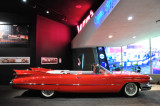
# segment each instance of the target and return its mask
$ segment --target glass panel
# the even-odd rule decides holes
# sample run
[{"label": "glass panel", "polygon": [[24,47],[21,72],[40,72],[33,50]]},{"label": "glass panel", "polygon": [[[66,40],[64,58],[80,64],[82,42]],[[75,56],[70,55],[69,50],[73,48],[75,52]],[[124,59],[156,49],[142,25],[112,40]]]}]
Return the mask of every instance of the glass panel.
[{"label": "glass panel", "polygon": [[150,74],[150,55],[149,44],[149,40],[144,40],[146,41],[143,41],[133,44],[122,47],[123,63],[123,70],[129,71],[133,71],[138,72],[144,74]]},{"label": "glass panel", "polygon": [[120,64],[121,62],[121,47],[107,47],[106,46],[105,51],[107,58],[110,70],[111,71],[116,71],[114,70],[118,71],[123,69],[122,68]]},{"label": "glass panel", "polygon": [[152,59],[152,73],[155,74],[160,74],[160,37],[155,37],[157,38],[152,38],[151,41],[151,45]]}]

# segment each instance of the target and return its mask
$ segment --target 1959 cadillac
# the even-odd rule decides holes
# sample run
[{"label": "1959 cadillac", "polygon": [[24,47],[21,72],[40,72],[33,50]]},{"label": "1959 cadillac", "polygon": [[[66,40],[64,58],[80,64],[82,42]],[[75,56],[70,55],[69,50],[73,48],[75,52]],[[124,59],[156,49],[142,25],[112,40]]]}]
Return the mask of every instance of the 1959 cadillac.
[{"label": "1959 cadillac", "polygon": [[121,71],[113,73],[110,72],[106,69],[99,65],[95,64],[94,63],[91,67],[91,71],[79,71],[59,70],[55,70],[40,68],[31,68],[31,70],[14,70],[15,74],[14,72],[15,78],[9,83],[15,88],[19,88],[35,90],[40,90],[42,95],[43,96],[48,98],[53,97],[54,97],[56,92],[67,92],[88,93],[114,93],[122,91],[126,96],[132,97],[137,95],[139,91],[139,87],[142,90],[149,90],[152,88],[149,84],[150,78],[149,76],[131,72],[127,72]]}]

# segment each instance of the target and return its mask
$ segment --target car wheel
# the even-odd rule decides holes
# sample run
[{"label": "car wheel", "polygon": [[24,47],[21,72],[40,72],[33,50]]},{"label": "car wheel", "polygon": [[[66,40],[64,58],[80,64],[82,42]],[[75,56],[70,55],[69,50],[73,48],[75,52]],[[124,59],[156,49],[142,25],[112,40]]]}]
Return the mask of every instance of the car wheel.
[{"label": "car wheel", "polygon": [[41,93],[43,97],[48,98],[55,97],[56,93],[55,91],[43,90],[42,89]]},{"label": "car wheel", "polygon": [[139,90],[139,89],[136,83],[127,83],[124,88],[123,91],[125,95],[125,96],[132,97],[136,96],[138,94]]}]

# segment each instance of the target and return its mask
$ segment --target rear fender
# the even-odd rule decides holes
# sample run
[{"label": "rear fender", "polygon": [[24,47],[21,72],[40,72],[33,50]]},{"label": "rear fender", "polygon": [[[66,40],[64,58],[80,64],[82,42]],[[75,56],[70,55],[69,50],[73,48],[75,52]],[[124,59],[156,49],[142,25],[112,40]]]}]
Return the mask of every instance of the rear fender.
[{"label": "rear fender", "polygon": [[14,78],[19,78],[24,77],[36,75],[40,75],[43,74],[44,75],[46,73],[42,72],[35,71],[27,70],[14,70],[15,74],[16,77]]}]

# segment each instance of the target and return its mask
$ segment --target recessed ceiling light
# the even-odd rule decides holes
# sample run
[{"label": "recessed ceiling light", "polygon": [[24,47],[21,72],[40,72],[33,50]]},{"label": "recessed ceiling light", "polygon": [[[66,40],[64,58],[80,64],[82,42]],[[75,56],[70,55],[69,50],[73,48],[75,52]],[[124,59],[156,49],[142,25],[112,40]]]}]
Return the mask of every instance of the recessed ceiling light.
[{"label": "recessed ceiling light", "polygon": [[28,1],[26,0],[21,0],[25,3]]},{"label": "recessed ceiling light", "polygon": [[109,34],[108,38],[112,38],[114,36],[110,35]]},{"label": "recessed ceiling light", "polygon": [[133,18],[134,17],[130,16],[129,15],[128,20],[132,20]]},{"label": "recessed ceiling light", "polygon": [[51,12],[47,11],[45,12],[48,14]]},{"label": "recessed ceiling light", "polygon": [[78,5],[74,6],[77,8],[82,8],[82,5]]},{"label": "recessed ceiling light", "polygon": [[18,25],[12,25],[16,27]]},{"label": "recessed ceiling light", "polygon": [[134,39],[137,37],[135,36],[131,37]]}]

